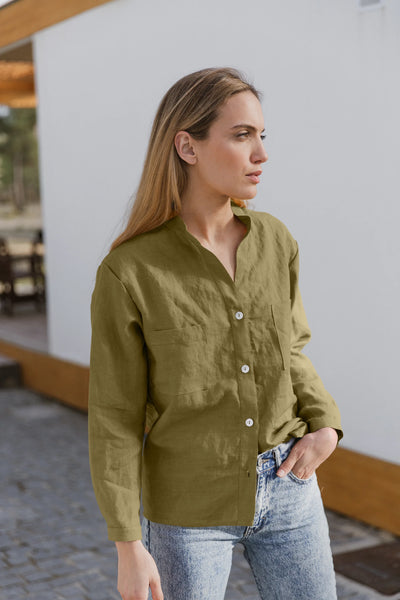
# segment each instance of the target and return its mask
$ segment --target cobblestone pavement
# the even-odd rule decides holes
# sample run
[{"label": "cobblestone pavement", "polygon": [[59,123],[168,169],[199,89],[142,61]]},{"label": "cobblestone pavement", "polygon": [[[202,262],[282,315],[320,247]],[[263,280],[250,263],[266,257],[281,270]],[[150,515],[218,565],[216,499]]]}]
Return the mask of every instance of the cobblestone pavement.
[{"label": "cobblestone pavement", "polygon": [[[116,588],[117,558],[115,544],[107,539],[106,526],[95,499],[90,477],[87,447],[87,415],[28,389],[9,389],[0,391],[0,600],[105,600],[122,599]],[[330,525],[332,548],[334,553],[373,545],[394,539],[391,534],[326,511]],[[225,600],[259,600],[253,577],[248,564],[243,556],[243,547],[238,543],[233,554],[233,562]],[[376,600],[380,598],[400,598],[400,594],[393,596],[383,596],[337,574],[338,596],[339,600]]]}]

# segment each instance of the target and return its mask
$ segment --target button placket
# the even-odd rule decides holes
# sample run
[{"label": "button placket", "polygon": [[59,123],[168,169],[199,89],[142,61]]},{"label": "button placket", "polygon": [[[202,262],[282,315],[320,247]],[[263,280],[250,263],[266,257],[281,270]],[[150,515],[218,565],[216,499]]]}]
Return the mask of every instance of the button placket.
[{"label": "button placket", "polygon": [[[249,456],[256,457],[258,448],[257,405],[256,399],[257,393],[252,367],[253,356],[250,335],[250,322],[247,318],[249,302],[246,290],[230,299],[230,318],[232,326],[232,332],[235,350],[235,369],[237,373],[238,395],[241,429],[239,433],[241,440],[241,451],[239,460],[240,466],[243,471],[241,479],[241,489],[244,493],[248,491],[253,495],[252,483],[253,471],[257,475],[252,460]],[[246,486],[250,483],[250,491]],[[244,361],[248,360],[249,364]]]}]

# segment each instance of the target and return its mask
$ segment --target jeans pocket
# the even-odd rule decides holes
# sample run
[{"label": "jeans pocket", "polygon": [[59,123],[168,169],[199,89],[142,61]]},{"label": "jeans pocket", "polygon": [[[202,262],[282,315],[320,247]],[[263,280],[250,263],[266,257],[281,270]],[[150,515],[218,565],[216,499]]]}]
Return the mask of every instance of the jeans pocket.
[{"label": "jeans pocket", "polygon": [[297,477],[291,470],[288,474],[288,477],[294,481],[295,482],[301,484],[305,484],[309,483],[315,479],[316,475],[316,471],[314,471],[312,475],[309,477],[304,479]]}]

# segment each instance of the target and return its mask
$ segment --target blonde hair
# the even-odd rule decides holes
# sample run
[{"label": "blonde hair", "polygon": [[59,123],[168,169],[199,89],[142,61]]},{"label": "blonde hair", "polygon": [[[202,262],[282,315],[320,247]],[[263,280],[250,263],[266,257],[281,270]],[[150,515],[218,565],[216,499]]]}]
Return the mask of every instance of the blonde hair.
[{"label": "blonde hair", "polygon": [[[165,94],[158,108],[153,124],[142,174],[126,227],[111,245],[110,250],[136,235],[155,228],[178,214],[181,209],[181,198],[188,181],[187,165],[179,156],[176,150],[174,141],[177,131],[188,131],[196,139],[206,139],[210,126],[218,117],[219,109],[228,98],[243,91],[250,91],[261,101],[262,94],[247,81],[241,72],[233,68],[206,68],[187,75],[176,82]],[[246,201],[232,198],[233,202],[242,207],[246,206]]]}]

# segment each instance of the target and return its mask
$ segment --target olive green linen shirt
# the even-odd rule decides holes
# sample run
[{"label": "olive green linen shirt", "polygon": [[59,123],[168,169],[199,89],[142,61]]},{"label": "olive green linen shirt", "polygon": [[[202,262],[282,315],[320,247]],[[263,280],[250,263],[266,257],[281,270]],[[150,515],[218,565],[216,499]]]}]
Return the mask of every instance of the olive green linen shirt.
[{"label": "olive green linen shirt", "polygon": [[[178,215],[152,230],[135,236],[109,252],[98,266],[91,304],[91,339],[88,414],[89,461],[96,500],[107,524],[109,540],[118,541],[142,539],[139,515],[141,490],[144,516],[155,522],[183,526],[252,525],[254,517],[257,479],[256,466],[258,454],[290,439],[329,426],[338,430],[339,439],[343,437],[338,407],[324,386],[311,361],[302,351],[311,336],[299,289],[299,259],[298,244],[282,221],[268,213],[239,207],[231,201],[232,211],[248,228],[238,248],[235,281],[231,278],[223,264],[188,231],[182,218]],[[146,423],[150,429],[143,444]]]}]

